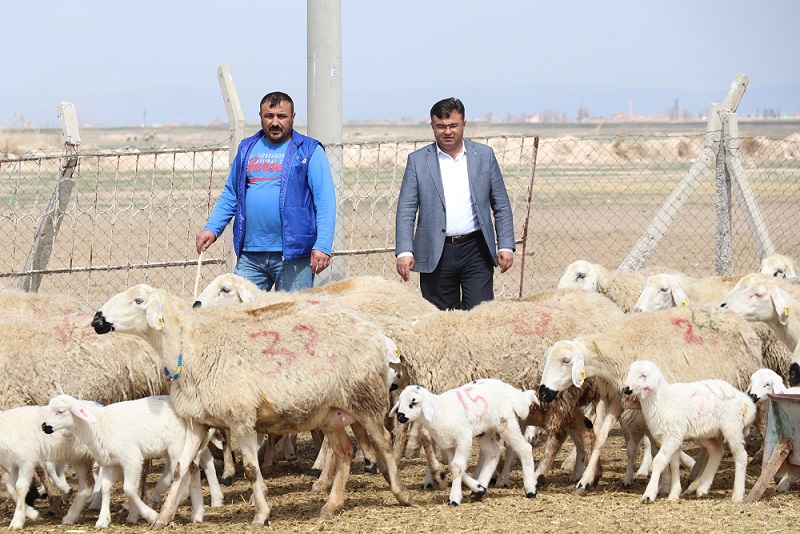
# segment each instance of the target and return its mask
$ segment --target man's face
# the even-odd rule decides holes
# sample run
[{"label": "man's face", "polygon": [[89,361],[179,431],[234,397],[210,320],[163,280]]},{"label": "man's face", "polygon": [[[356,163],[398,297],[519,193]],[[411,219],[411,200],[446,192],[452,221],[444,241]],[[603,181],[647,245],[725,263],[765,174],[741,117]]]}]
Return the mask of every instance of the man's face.
[{"label": "man's face", "polygon": [[445,152],[460,150],[463,140],[464,127],[466,123],[463,116],[455,110],[448,117],[444,118],[432,117],[431,124],[434,134],[435,139],[441,150]]},{"label": "man's face", "polygon": [[281,101],[275,106],[270,106],[268,101],[262,104],[260,110],[260,116],[262,129],[270,142],[275,143],[282,143],[291,138],[295,114],[290,103],[286,101]]}]

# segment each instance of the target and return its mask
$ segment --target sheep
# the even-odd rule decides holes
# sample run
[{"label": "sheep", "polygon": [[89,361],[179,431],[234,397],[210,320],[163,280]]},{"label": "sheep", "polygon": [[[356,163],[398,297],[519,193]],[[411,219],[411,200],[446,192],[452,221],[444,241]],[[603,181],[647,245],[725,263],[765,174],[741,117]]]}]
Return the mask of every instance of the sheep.
[{"label": "sheep", "polygon": [[744,446],[745,438],[755,418],[755,405],[747,395],[724,380],[714,379],[677,383],[668,383],[657,365],[651,361],[641,360],[631,364],[622,389],[625,395],[637,395],[650,432],[661,442],[660,450],[653,459],[652,474],[642,498],[645,503],[654,503],[658,492],[660,475],[668,462],[671,470],[671,487],[668,500],[677,500],[682,492],[678,470],[678,451],[686,438],[699,440],[708,452],[708,460],[700,475],[688,488],[687,492],[696,491],[698,498],[706,495],[712,483],[722,457],[722,441],[727,442],[734,460],[735,472],[732,502],[740,502],[744,499],[747,456]]},{"label": "sheep", "polygon": [[[800,387],[785,387],[783,380],[780,375],[770,369],[763,368],[754,372],[751,378],[750,385],[746,391],[759,408],[766,404],[767,396],[771,394],[774,395],[800,395]],[[776,491],[780,492],[784,492],[788,491],[793,483],[800,479],[800,466],[796,466],[791,464],[785,460],[780,470],[776,473],[780,478],[776,486]]]},{"label": "sheep", "polygon": [[89,451],[79,440],[75,439],[65,431],[60,431],[48,436],[41,431],[41,417],[43,406],[21,406],[0,411],[0,426],[3,430],[0,434],[0,464],[8,474],[6,486],[16,505],[9,529],[22,529],[26,518],[37,519],[38,512],[26,504],[25,497],[30,485],[37,465],[47,462],[55,462],[61,464],[71,464],[79,482],[79,487],[67,514],[62,519],[62,524],[74,524],[92,493],[92,457]]},{"label": "sheep", "polygon": [[67,315],[78,312],[91,312],[91,306],[73,297],[61,294],[39,293],[31,293],[19,290],[4,288],[0,288],[0,311],[6,316],[21,316],[39,318]]},{"label": "sheep", "polygon": [[[525,493],[527,498],[536,497],[536,482],[531,446],[522,434],[520,423],[527,419],[531,406],[539,403],[533,390],[522,391],[502,381],[494,379],[481,379],[437,395],[418,385],[406,386],[388,415],[396,416],[399,422],[419,421],[447,455],[452,476],[452,481],[448,504],[457,507],[462,501],[462,479],[479,499],[485,494],[491,476],[499,460],[500,448],[494,437],[495,433],[513,450],[522,462]],[[477,480],[468,475],[466,466],[472,447],[472,440],[479,435],[484,464],[480,468]]]},{"label": "sheep", "polygon": [[779,278],[788,279],[794,279],[797,277],[795,264],[793,259],[787,256],[778,254],[773,254],[762,259],[760,264],[759,273]]},{"label": "sheep", "polygon": [[[284,433],[322,429],[335,451],[336,471],[329,497],[320,514],[329,516],[341,510],[352,448],[343,427],[360,422],[377,445],[379,466],[397,500],[406,506],[412,502],[408,491],[399,480],[396,463],[383,420],[388,410],[385,337],[372,325],[334,306],[320,306],[298,301],[256,305],[252,307],[220,306],[196,311],[186,308],[178,298],[142,283],[110,298],[97,312],[91,324],[100,335],[112,332],[134,334],[148,341],[161,356],[161,364],[171,381],[171,396],[177,414],[192,421],[183,454],[175,470],[176,476],[154,525],[164,528],[174,514],[178,490],[208,426],[228,428],[241,449],[246,478],[251,482],[255,504],[253,524],[268,525],[269,507],[264,496],[264,483],[258,466],[256,431]],[[225,393],[230,384],[236,384],[235,392]]]},{"label": "sheep", "polygon": [[[102,501],[100,513],[95,527],[106,528],[110,525],[110,489],[113,482],[113,468],[119,467],[123,474],[123,489],[129,504],[128,523],[136,523],[141,515],[151,524],[158,514],[139,497],[139,481],[144,460],[161,457],[167,461],[164,473],[149,497],[152,502],[158,502],[169,483],[171,475],[171,466],[176,464],[181,453],[187,432],[187,423],[176,414],[169,396],[155,396],[102,406],[92,401],[79,400],[69,395],[64,394],[53,397],[44,410],[41,427],[46,435],[61,430],[68,431],[84,444],[104,471],[101,484]],[[192,521],[202,521],[204,512],[202,492],[199,481],[199,474],[195,472],[191,483]],[[207,478],[212,494],[221,505],[221,492],[217,482],[210,453],[205,449],[205,463]]]},{"label": "sheep", "polygon": [[[584,291],[551,290],[524,300],[496,300],[483,303],[469,311],[452,310],[421,318],[412,328],[410,335],[396,339],[401,361],[399,368],[407,383],[420,385],[437,394],[480,378],[497,378],[523,390],[530,389],[538,384],[545,348],[557,340],[582,334],[603,331],[621,322],[624,316],[621,310],[605,296]],[[580,407],[591,402],[593,393],[590,389],[584,390],[574,388],[557,403],[532,410],[527,424],[542,427],[548,437],[543,459],[535,469],[539,485],[552,467],[556,454],[568,433],[582,447],[591,449],[593,436]],[[579,458],[574,475],[579,476],[584,464]]]},{"label": "sheep", "polygon": [[796,349],[800,335],[800,300],[787,290],[785,284],[781,284],[780,280],[763,274],[751,274],[742,278],[739,282],[725,297],[720,306],[737,313],[749,321],[758,321],[766,323],[775,333],[792,350]]},{"label": "sheep", "polygon": [[653,311],[675,306],[684,306],[688,304],[718,305],[722,300],[741,278],[741,276],[714,276],[699,278],[695,278],[684,275],[670,274],[657,274],[647,277],[644,287],[633,309],[634,313]]},{"label": "sheep", "polygon": [[[744,390],[752,372],[763,366],[764,341],[752,327],[738,315],[719,308],[706,309],[687,306],[643,314],[630,315],[616,328],[605,333],[560,340],[547,349],[539,393],[540,402],[546,403],[556,399],[560,391],[567,390],[573,385],[581,387],[586,379],[594,377],[599,396],[608,403],[607,416],[596,433],[595,445],[585,471],[576,487],[576,493],[583,494],[599,479],[598,463],[611,426],[618,419],[623,408],[621,389],[629,364],[641,358],[642,352],[652,347],[659,349],[648,356],[660,366],[668,380],[691,381],[713,378],[722,379]],[[725,355],[724,366],[720,361],[720,353]]]},{"label": "sheep", "polygon": [[580,289],[593,292],[598,292],[605,295],[618,305],[626,314],[632,311],[642,291],[647,273],[651,272],[655,274],[661,271],[653,269],[635,271],[625,270],[611,271],[601,265],[583,260],[577,260],[568,266],[565,270],[557,285],[557,289]]}]

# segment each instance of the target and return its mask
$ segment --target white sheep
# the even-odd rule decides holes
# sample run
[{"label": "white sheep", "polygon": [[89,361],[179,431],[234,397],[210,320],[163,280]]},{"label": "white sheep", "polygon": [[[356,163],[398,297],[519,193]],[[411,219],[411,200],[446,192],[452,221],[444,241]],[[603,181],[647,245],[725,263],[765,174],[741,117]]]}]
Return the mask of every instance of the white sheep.
[{"label": "white sheep", "polygon": [[[427,429],[432,438],[447,455],[452,476],[452,481],[448,504],[452,506],[460,505],[462,498],[462,479],[477,497],[482,497],[499,460],[500,448],[495,436],[500,437],[518,456],[522,464],[525,493],[528,498],[536,496],[536,480],[531,446],[522,434],[521,426],[528,416],[531,406],[539,403],[533,390],[523,391],[497,379],[481,379],[437,395],[418,385],[406,386],[388,415],[395,416],[401,424],[417,420]],[[476,480],[467,473],[466,469],[474,437],[478,437],[483,458]]]},{"label": "white sheep", "polygon": [[[169,396],[156,396],[102,406],[90,401],[76,399],[68,395],[58,395],[49,402],[44,412],[41,428],[47,435],[62,429],[70,432],[88,448],[97,463],[105,469],[101,485],[102,501],[100,513],[95,527],[106,528],[110,525],[110,490],[113,483],[113,468],[120,468],[123,474],[123,491],[128,499],[129,511],[127,522],[136,523],[141,515],[152,524],[158,514],[139,497],[139,483],[144,459],[164,458],[166,465],[161,478],[149,496],[150,502],[158,502],[171,481],[172,467],[176,465],[182,451],[187,433],[187,423],[176,414]],[[202,521],[204,510],[199,476],[196,472],[191,481],[192,521]],[[206,473],[212,495],[221,504],[221,493],[213,467],[213,461],[206,449]]]},{"label": "white sheep", "polygon": [[655,274],[661,271],[652,268],[634,271],[628,270],[620,270],[612,271],[599,264],[589,262],[585,260],[577,260],[569,265],[565,270],[557,285],[557,289],[577,289],[604,294],[619,306],[624,312],[628,313],[632,311],[642,291],[647,274]]},{"label": "white sheep", "polygon": [[700,475],[688,488],[687,492],[696,491],[698,498],[707,495],[723,455],[722,441],[727,442],[734,460],[735,472],[732,502],[740,502],[744,499],[747,456],[744,445],[746,436],[755,419],[756,408],[749,396],[723,380],[713,379],[690,382],[668,383],[657,365],[651,361],[641,360],[632,363],[622,388],[625,394],[638,396],[642,411],[650,431],[662,445],[653,460],[651,477],[641,500],[646,503],[654,502],[657,496],[661,472],[669,464],[671,472],[671,487],[668,499],[677,500],[681,493],[678,454],[684,439],[697,439],[708,452],[708,459]]},{"label": "white sheep", "polygon": [[794,279],[797,277],[795,263],[793,259],[787,256],[778,254],[773,254],[762,259],[759,270],[760,273],[778,278],[789,279]]},{"label": "white sheep", "polygon": [[749,321],[758,321],[766,323],[775,333],[792,351],[796,348],[800,339],[800,301],[786,287],[787,282],[762,274],[751,274],[742,278],[723,300],[722,307],[737,313]]},{"label": "white sheep", "polygon": [[62,524],[74,524],[92,493],[92,457],[89,451],[79,440],[75,439],[64,430],[48,436],[42,432],[41,421],[43,410],[42,406],[23,406],[0,411],[0,455],[0,464],[8,475],[6,486],[16,505],[9,529],[22,529],[26,519],[37,519],[38,512],[26,504],[25,499],[33,477],[35,467],[46,462],[64,465],[71,464],[78,479],[79,487],[68,512],[62,519]]},{"label": "white sheep", "polygon": [[655,311],[676,306],[684,306],[689,304],[702,305],[718,305],[739,280],[741,276],[732,277],[728,276],[713,276],[696,278],[685,275],[661,273],[647,277],[641,293],[633,309],[634,313]]},{"label": "white sheep", "polygon": [[[539,382],[545,349],[557,340],[606,330],[620,323],[624,317],[622,311],[605,296],[585,291],[551,290],[521,300],[501,299],[485,302],[469,311],[453,310],[424,317],[414,324],[410,335],[396,339],[401,361],[399,367],[408,383],[421,385],[436,394],[480,378],[497,378],[523,390],[535,388]],[[582,454],[583,449],[591,450],[595,439],[580,407],[593,401],[591,380],[586,389],[572,388],[555,403],[532,410],[527,424],[541,427],[548,436],[543,457],[536,467],[537,478],[547,475],[563,442],[569,434]],[[572,475],[579,478],[584,466],[582,461],[577,461]],[[434,479],[441,480],[434,472]]]},{"label": "white sheep", "polygon": [[170,490],[154,525],[163,528],[173,517],[181,484],[209,426],[228,428],[241,449],[246,477],[251,481],[256,513],[252,524],[268,524],[269,508],[264,493],[264,483],[258,466],[256,430],[286,434],[321,428],[335,450],[336,470],[327,504],[322,507],[322,515],[331,515],[342,509],[352,447],[343,427],[357,423],[362,424],[376,444],[379,466],[399,503],[410,504],[410,495],[399,479],[396,464],[383,419],[388,410],[385,336],[372,325],[337,307],[294,302],[245,306],[222,306],[192,311],[177,298],[142,283],[110,298],[95,315],[92,325],[100,335],[114,331],[142,336],[160,353],[164,370],[171,379],[171,396],[177,414],[193,422]]},{"label": "white sheep", "polygon": [[[593,378],[600,397],[608,403],[607,415],[599,429],[595,427],[596,441],[586,469],[575,491],[582,494],[599,479],[600,454],[612,426],[618,419],[623,409],[622,386],[630,364],[641,358],[644,351],[653,352],[648,356],[658,364],[669,379],[682,382],[716,378],[724,380],[744,390],[753,371],[764,366],[764,341],[753,327],[736,314],[726,312],[719,308],[704,309],[687,306],[643,314],[632,314],[616,328],[605,333],[558,341],[547,349],[539,396],[544,405],[572,386],[581,386],[587,378]],[[726,356],[720,361],[720,353]]]},{"label": "white sheep", "polygon": [[[752,399],[760,408],[765,405],[769,394],[778,395],[800,395],[800,387],[786,387],[780,375],[770,369],[762,368],[753,373],[748,389],[746,391]],[[776,474],[779,478],[776,488],[777,492],[784,492],[788,491],[793,483],[800,479],[800,466],[796,466],[791,464],[785,460],[781,468]]]}]

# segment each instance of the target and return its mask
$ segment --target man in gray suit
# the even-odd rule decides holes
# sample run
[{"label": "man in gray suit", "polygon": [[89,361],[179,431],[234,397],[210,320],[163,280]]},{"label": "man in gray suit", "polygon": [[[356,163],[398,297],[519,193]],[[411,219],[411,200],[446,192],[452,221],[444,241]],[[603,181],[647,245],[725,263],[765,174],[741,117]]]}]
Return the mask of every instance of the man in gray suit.
[{"label": "man in gray suit", "polygon": [[491,147],[462,139],[466,124],[464,106],[457,98],[448,98],[435,103],[430,112],[431,124],[436,142],[414,152],[409,155],[400,191],[396,216],[396,269],[404,281],[408,281],[412,270],[420,273],[421,294],[440,309],[470,309],[481,302],[493,299],[493,269],[499,265],[502,273],[511,268],[515,246],[512,209],[497,161]]}]

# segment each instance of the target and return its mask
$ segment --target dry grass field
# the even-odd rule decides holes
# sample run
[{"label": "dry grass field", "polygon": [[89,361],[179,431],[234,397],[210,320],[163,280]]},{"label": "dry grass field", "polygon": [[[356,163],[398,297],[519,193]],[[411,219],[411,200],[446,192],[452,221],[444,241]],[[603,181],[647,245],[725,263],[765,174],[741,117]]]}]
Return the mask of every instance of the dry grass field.
[{"label": "dry grass field", "polygon": [[[731,457],[726,456],[709,495],[703,498],[687,497],[674,502],[661,499],[652,504],[642,504],[639,500],[646,484],[646,479],[637,478],[630,489],[622,488],[621,481],[625,468],[625,451],[621,435],[615,430],[607,444],[603,460],[604,472],[598,487],[583,497],[574,495],[566,472],[556,468],[533,500],[524,498],[520,470],[513,471],[511,488],[491,488],[480,502],[470,499],[468,489],[460,507],[446,506],[447,490],[420,490],[425,461],[421,458],[402,459],[400,475],[405,484],[412,490],[414,505],[408,508],[398,505],[381,476],[362,473],[363,462],[354,461],[344,509],[337,517],[320,519],[319,512],[327,496],[312,491],[303,474],[313,464],[313,444],[301,436],[298,459],[279,463],[274,474],[267,476],[267,498],[271,507],[270,530],[277,532],[536,532],[558,533],[571,532],[606,532],[629,533],[647,532],[686,533],[727,532],[793,532],[800,526],[800,499],[796,489],[786,494],[776,494],[770,488],[759,502],[752,504],[735,504],[730,501],[733,472]],[[183,504],[167,530],[181,532],[251,532],[259,529],[250,525],[254,508],[248,504],[250,490],[238,469],[234,485],[223,488],[225,503],[223,508],[206,509],[205,522],[197,524],[188,523],[189,505]],[[26,522],[25,530],[35,533],[75,533],[93,531],[98,512],[86,510],[77,525],[65,526],[53,517]],[[110,533],[140,533],[151,530],[144,522],[134,525],[125,525],[121,484],[114,488]],[[5,492],[0,499],[0,521],[8,522],[14,509],[11,500]],[[748,469],[747,486],[748,492],[759,475],[760,466],[752,465]],[[39,500],[36,505],[43,513],[47,508],[45,500]],[[154,467],[148,483],[154,484],[158,476]],[[696,457],[697,449],[689,444],[687,452]],[[542,451],[539,445],[534,452],[537,461]]]}]

